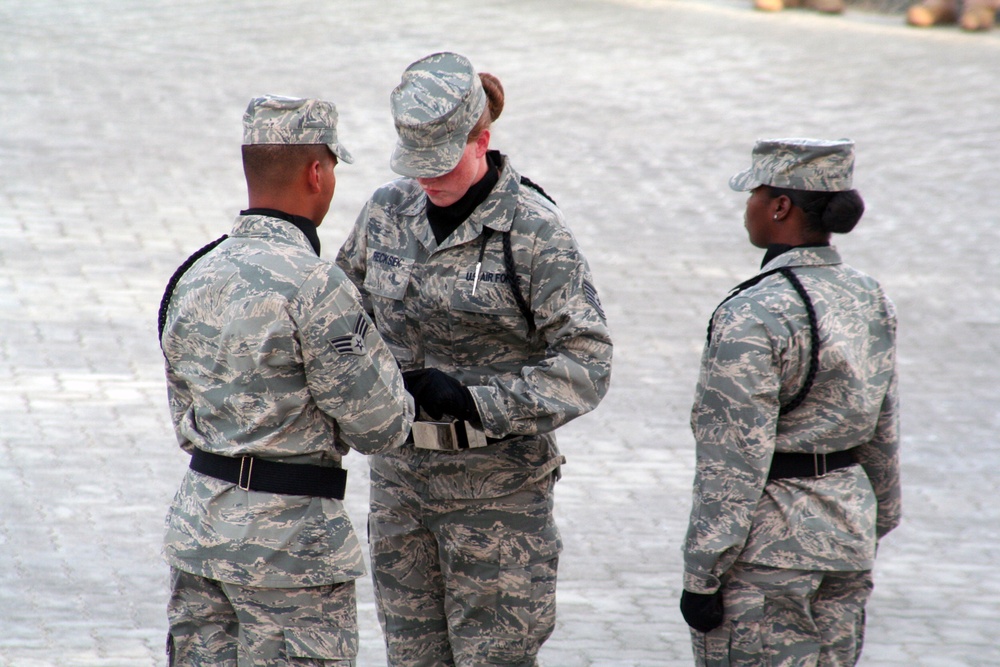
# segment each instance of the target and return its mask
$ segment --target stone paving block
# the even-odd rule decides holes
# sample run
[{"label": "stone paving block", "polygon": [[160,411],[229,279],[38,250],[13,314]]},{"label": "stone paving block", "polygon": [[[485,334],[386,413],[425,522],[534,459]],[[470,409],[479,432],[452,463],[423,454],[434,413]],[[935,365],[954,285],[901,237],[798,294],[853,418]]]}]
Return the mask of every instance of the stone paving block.
[{"label": "stone paving block", "polygon": [[[0,170],[0,480],[7,491],[0,499],[0,667],[163,667],[167,570],[159,555],[163,516],[186,464],[170,429],[154,322],[165,281],[189,253],[225,232],[246,198],[238,161],[239,119],[248,98],[262,92],[330,96],[342,110],[343,139],[359,160],[338,170],[338,195],[320,232],[325,256],[333,256],[368,193],[388,179],[392,134],[387,97],[407,63],[437,48],[455,48],[503,80],[509,97],[493,141],[560,203],[594,270],[616,342],[612,390],[600,409],[561,430],[560,445],[569,460],[557,490],[557,515],[566,545],[560,571],[559,622],[540,659],[545,667],[690,665],[689,638],[676,605],[694,459],[688,417],[707,318],[729,288],[755,272],[760,255],[744,242],[741,195],[728,191],[726,179],[745,165],[754,138],[793,134],[847,134],[858,140],[858,185],[869,207],[857,232],[837,241],[848,260],[883,281],[899,308],[904,427],[904,525],[881,545],[863,665],[938,667],[1000,665],[1000,528],[997,488],[1000,358],[1000,192],[993,183],[1000,156],[1000,71],[995,66],[1000,32],[968,35],[953,27],[921,31],[904,26],[898,14],[872,14],[862,3],[891,12],[894,0],[857,0],[841,18],[794,10],[772,17],[750,10],[750,0],[495,0],[408,0],[392,21],[379,0],[335,3],[295,0],[263,6],[238,2],[5,0],[0,6]],[[362,667],[385,665],[369,578],[358,581]],[[348,512],[363,534],[367,496],[365,459],[349,456]],[[251,36],[269,34],[267,49]]]}]

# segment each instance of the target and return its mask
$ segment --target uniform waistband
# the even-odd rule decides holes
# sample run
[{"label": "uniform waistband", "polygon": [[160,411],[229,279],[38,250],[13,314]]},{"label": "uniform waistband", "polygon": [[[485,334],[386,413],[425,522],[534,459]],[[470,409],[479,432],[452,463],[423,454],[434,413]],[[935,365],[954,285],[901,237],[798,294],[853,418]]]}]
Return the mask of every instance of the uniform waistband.
[{"label": "uniform waistband", "polygon": [[196,449],[191,457],[190,468],[195,471],[236,485],[242,489],[282,494],[344,499],[347,473],[342,468],[311,465],[282,463],[251,456],[229,457]]},{"label": "uniform waistband", "polygon": [[775,452],[772,461],[771,468],[768,475],[768,480],[802,477],[819,477],[835,470],[851,466],[857,463],[855,453],[857,448],[823,454]]}]

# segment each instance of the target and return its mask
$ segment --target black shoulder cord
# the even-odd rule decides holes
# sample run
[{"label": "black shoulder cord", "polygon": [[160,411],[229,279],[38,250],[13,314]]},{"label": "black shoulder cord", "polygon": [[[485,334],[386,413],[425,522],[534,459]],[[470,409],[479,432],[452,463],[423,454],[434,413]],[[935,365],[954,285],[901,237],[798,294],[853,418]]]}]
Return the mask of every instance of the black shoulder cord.
[{"label": "black shoulder cord", "polygon": [[805,381],[802,388],[797,393],[788,403],[780,407],[779,415],[786,415],[801,405],[811,390],[818,370],[819,362],[820,342],[817,319],[814,306],[808,294],[795,274],[786,266],[757,275],[735,287],[731,292],[716,308],[709,321],[707,339],[711,341],[715,313],[721,306],[744,290],[755,285],[766,277],[776,273],[781,273],[792,285],[803,301],[806,309],[810,327],[811,345],[809,363]]},{"label": "black shoulder cord", "polygon": [[158,317],[158,335],[161,340],[165,326],[167,313],[172,295],[180,279],[189,268],[198,260],[228,238],[228,235],[224,235],[204,246],[195,252],[178,267],[168,282],[160,303]]},{"label": "black shoulder cord", "polygon": [[520,176],[520,183],[533,189],[554,205],[558,206],[552,197],[545,192],[542,187],[525,176]]},{"label": "black shoulder cord", "polygon": [[[525,297],[521,285],[520,277],[517,272],[512,249],[511,232],[507,231],[503,235],[502,239],[504,263],[516,304],[527,322],[529,331],[529,335],[535,332],[536,326],[532,310]],[[538,185],[526,177],[521,175],[520,183],[533,189],[550,202],[555,205],[555,201]],[[480,253],[480,263],[487,242],[492,232],[486,233],[485,228],[483,242]]]},{"label": "black shoulder cord", "polygon": [[533,313],[523,294],[520,283],[520,278],[516,271],[512,248],[510,231],[503,233],[503,254],[506,272],[510,277],[509,281],[511,285],[514,298],[517,305],[527,322],[530,336],[536,329]]}]

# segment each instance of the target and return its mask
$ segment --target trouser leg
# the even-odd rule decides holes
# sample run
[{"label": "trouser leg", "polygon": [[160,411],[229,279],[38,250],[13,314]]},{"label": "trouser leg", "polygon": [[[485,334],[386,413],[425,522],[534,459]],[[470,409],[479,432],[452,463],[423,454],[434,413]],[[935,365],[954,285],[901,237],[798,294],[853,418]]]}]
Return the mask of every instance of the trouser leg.
[{"label": "trouser leg", "polygon": [[420,483],[408,488],[385,478],[373,467],[370,524],[370,545],[377,603],[391,667],[420,667],[502,665],[521,667],[535,665],[538,649],[554,629],[556,571],[561,544],[552,516],[552,477],[502,499],[436,500],[422,496]]},{"label": "trouser leg", "polygon": [[820,667],[851,667],[859,661],[863,646],[865,629],[865,609],[873,589],[872,571],[826,573],[812,604],[813,617],[822,637],[822,651],[819,663]]},{"label": "trouser leg", "polygon": [[328,585],[293,589],[258,588],[222,583],[223,588],[239,619],[239,667],[353,667],[358,648],[355,585],[353,581]]},{"label": "trouser leg", "polygon": [[417,492],[389,482],[373,470],[369,524],[369,544],[378,617],[386,639],[388,666],[393,667],[449,667],[454,665],[444,608],[445,587],[440,568],[437,539],[422,523],[423,503]]},{"label": "trouser leg", "polygon": [[218,582],[171,568],[171,593],[168,603],[167,613],[169,626],[168,643],[168,664],[172,667],[237,667],[238,623],[236,614]]},{"label": "trouser leg", "polygon": [[696,664],[712,667],[817,667],[822,640],[811,615],[810,602],[822,579],[822,573],[787,570],[737,563],[723,578],[723,598],[725,613],[724,624],[706,635],[691,631]]},{"label": "trouser leg", "polygon": [[864,608],[871,591],[871,572],[827,572],[788,570],[739,563],[722,578],[725,619],[721,627],[707,634],[692,632],[692,643],[696,664],[711,667],[849,667],[856,663],[863,642]]},{"label": "trouser leg", "polygon": [[172,588],[168,609],[169,630],[168,647],[171,667],[353,667],[358,645],[355,586],[353,581],[330,585],[297,589],[275,589],[246,587],[216,581],[173,569]]},{"label": "trouser leg", "polygon": [[451,510],[437,517],[432,527],[439,539],[443,575],[447,591],[445,601],[451,643],[457,666],[505,665],[509,667],[532,667],[537,664],[537,652],[554,630],[556,581],[560,540],[553,518],[552,478],[548,478],[504,498],[453,502]]}]

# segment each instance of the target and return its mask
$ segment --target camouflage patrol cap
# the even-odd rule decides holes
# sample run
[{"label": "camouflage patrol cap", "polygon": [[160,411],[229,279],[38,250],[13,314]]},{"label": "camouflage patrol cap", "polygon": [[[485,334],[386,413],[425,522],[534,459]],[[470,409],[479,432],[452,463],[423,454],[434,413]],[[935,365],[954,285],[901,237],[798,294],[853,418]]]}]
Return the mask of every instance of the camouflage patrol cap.
[{"label": "camouflage patrol cap", "polygon": [[390,164],[394,171],[404,176],[429,178],[446,174],[457,166],[465,149],[469,133],[483,114],[487,101],[479,76],[468,59],[456,53],[443,52],[430,55],[411,64],[403,73],[401,82],[391,93],[391,109],[398,137]]},{"label": "camouflage patrol cap", "polygon": [[729,182],[731,189],[739,191],[747,191],[763,185],[799,190],[829,192],[851,190],[854,161],[854,142],[849,139],[823,140],[800,138],[787,139],[759,139],[753,148],[751,167],[733,176]]},{"label": "camouflage patrol cap", "polygon": [[294,98],[266,95],[251,99],[243,118],[243,145],[266,144],[305,145],[325,144],[338,159],[347,163],[353,163],[353,158],[346,148],[337,141],[337,126],[338,114],[334,104],[323,100]]}]

